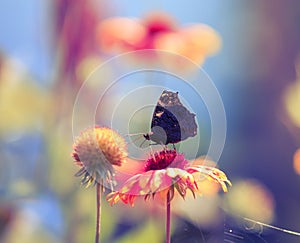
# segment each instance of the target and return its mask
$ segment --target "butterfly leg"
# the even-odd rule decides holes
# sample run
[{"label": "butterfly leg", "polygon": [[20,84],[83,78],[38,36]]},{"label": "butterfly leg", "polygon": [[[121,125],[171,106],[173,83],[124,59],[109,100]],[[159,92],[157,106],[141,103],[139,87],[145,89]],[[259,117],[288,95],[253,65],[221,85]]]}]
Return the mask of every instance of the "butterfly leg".
[{"label": "butterfly leg", "polygon": [[157,143],[150,143],[149,146],[158,145],[160,144]]},{"label": "butterfly leg", "polygon": [[176,152],[176,147],[174,143],[173,144],[173,148]]},{"label": "butterfly leg", "polygon": [[141,146],[148,140],[145,139],[140,145],[139,147],[143,147]]},{"label": "butterfly leg", "polygon": [[150,147],[150,158],[151,156],[156,163],[155,157],[155,154],[151,146]]}]

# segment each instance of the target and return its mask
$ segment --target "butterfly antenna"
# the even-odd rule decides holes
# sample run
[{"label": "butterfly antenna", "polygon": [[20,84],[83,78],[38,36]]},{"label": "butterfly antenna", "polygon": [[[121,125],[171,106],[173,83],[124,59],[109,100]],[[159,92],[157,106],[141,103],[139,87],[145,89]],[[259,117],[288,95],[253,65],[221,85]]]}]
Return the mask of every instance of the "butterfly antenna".
[{"label": "butterfly antenna", "polygon": [[176,147],[174,143],[173,144],[173,148],[176,152]]},{"label": "butterfly antenna", "polygon": [[139,147],[142,147],[143,145],[147,140],[148,139],[144,139],[144,140],[140,145]]},{"label": "butterfly antenna", "polygon": [[138,137],[132,140],[131,141],[129,144],[133,144],[137,141],[143,137],[141,136]]},{"label": "butterfly antenna", "polygon": [[125,137],[129,137],[133,136],[144,135],[144,133],[137,133],[133,134],[129,134],[123,135]]}]

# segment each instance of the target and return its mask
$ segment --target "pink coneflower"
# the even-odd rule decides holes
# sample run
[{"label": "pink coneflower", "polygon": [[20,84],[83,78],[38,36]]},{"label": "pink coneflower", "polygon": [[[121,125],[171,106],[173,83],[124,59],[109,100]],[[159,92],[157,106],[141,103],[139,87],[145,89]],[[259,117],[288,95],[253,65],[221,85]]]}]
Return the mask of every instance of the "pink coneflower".
[{"label": "pink coneflower", "polygon": [[136,174],[127,180],[119,191],[110,193],[107,198],[111,205],[115,204],[120,200],[124,203],[133,206],[136,198],[142,196],[146,200],[152,198],[157,194],[166,199],[167,208],[166,231],[166,242],[170,242],[170,203],[174,196],[176,190],[182,198],[185,198],[188,189],[190,190],[194,197],[196,192],[198,191],[198,186],[197,181],[201,180],[201,176],[209,179],[221,185],[224,192],[227,192],[227,185],[231,185],[231,183],[223,172],[217,168],[200,165],[190,165],[188,161],[184,158],[183,154],[179,154],[176,150],[162,150],[149,158],[145,164],[145,169],[143,173]]}]

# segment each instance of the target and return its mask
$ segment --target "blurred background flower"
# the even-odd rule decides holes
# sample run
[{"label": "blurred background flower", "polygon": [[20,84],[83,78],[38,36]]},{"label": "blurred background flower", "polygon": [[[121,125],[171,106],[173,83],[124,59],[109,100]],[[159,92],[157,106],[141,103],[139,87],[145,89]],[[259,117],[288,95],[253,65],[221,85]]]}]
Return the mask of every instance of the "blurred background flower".
[{"label": "blurred background flower", "polygon": [[235,183],[235,186],[226,197],[228,205],[228,210],[233,214],[252,219],[256,219],[258,221],[266,223],[270,223],[273,221],[274,213],[275,206],[273,198],[271,194],[265,186],[258,182],[253,180],[244,180]]},{"label": "blurred background flower", "polygon": [[[118,54],[124,52],[146,49],[158,49],[168,51],[188,58],[198,64],[202,64],[207,56],[214,54],[220,49],[221,43],[221,38],[215,30],[209,26],[204,24],[192,24],[182,27],[178,25],[170,14],[163,12],[152,12],[147,14],[143,19],[120,17],[113,17],[101,21],[97,28],[98,40],[100,47],[103,51],[113,54]],[[149,58],[149,56],[143,58]]]},{"label": "blurred background flower", "polygon": [[[300,145],[299,104],[300,2],[295,0],[258,1],[191,1],[188,6],[186,2],[162,1],[143,2],[92,0],[19,1],[15,0],[5,0],[0,2],[0,115],[0,220],[1,224],[0,237],[1,242],[61,242],[76,243],[93,241],[94,235],[95,209],[94,190],[82,190],[74,177],[77,168],[72,165],[69,154],[73,139],[71,125],[73,104],[78,90],[93,69],[117,53],[146,48],[159,48],[185,56],[201,65],[213,80],[223,100],[227,116],[227,139],[221,159],[218,165],[230,178],[234,185],[226,198],[219,196],[216,189],[203,183],[203,197],[193,200],[186,199],[185,206],[178,205],[177,215],[172,238],[173,243],[189,240],[222,242],[227,239],[236,242],[299,242],[299,238],[262,226],[259,232],[250,230],[244,220],[234,220],[242,216],[296,231],[300,231],[300,203],[299,151]],[[137,210],[128,217],[127,210],[123,206],[111,208],[103,203],[103,242],[138,242],[148,236],[149,242],[161,242],[160,228],[159,219],[160,209],[136,205]],[[99,83],[104,84],[111,78],[114,67],[99,78]],[[199,128],[209,127],[205,114],[201,112]],[[111,100],[123,94],[121,87],[110,94]],[[209,130],[201,131],[201,141],[209,139]],[[89,107],[93,100],[88,94],[83,107]],[[199,148],[197,155],[205,154],[205,146]],[[131,170],[140,170],[138,162],[133,160],[136,164]],[[171,62],[170,66],[181,69],[180,65]],[[251,201],[251,205],[246,206],[245,197]],[[103,86],[89,87],[95,90]],[[82,120],[87,116],[83,113]]]},{"label": "blurred background flower", "polygon": [[45,123],[51,116],[52,111],[50,95],[46,88],[38,84],[28,72],[25,66],[17,60],[4,55],[0,59],[0,112],[3,118],[0,124],[0,133],[5,133],[11,130],[15,130],[21,132],[25,132],[29,130],[42,130]]}]

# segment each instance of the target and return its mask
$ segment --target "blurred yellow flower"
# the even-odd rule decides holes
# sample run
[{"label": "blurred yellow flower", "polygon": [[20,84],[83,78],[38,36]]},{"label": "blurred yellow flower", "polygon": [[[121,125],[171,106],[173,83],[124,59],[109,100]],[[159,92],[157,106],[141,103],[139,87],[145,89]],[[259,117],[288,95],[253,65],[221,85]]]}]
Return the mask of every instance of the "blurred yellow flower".
[{"label": "blurred yellow flower", "polygon": [[284,96],[284,100],[287,112],[289,116],[289,117],[295,126],[300,127],[300,82],[300,77],[299,80],[289,86],[286,91]]},{"label": "blurred yellow flower", "polygon": [[300,78],[300,58],[299,56],[299,60],[296,64],[296,67],[297,79],[295,83],[289,85],[284,94],[284,103],[289,117],[295,126],[300,127]]},{"label": "blurred yellow flower", "polygon": [[121,166],[125,161],[127,156],[126,145],[125,140],[116,132],[111,129],[103,127],[97,127],[93,128],[90,128],[81,133],[81,134],[75,141],[73,146],[74,150],[72,155],[75,160],[76,164],[82,168],[76,173],[76,176],[82,176],[82,183],[88,187],[92,184],[98,183],[102,185],[112,187],[114,184],[113,174],[114,176],[114,170],[113,166]]},{"label": "blurred yellow flower", "polygon": [[274,215],[274,200],[271,194],[268,189],[259,182],[255,180],[245,180],[243,181],[235,182],[235,186],[230,191],[227,195],[227,200],[229,208],[231,213],[238,216],[250,218],[266,223],[270,223],[273,219]]},{"label": "blurred yellow flower", "polygon": [[22,66],[16,60],[6,60],[2,61],[0,71],[0,111],[1,115],[0,132],[5,132],[9,130],[21,130],[30,129],[43,126],[45,122],[49,120],[50,113],[52,114],[51,109],[50,94],[36,84]]}]

